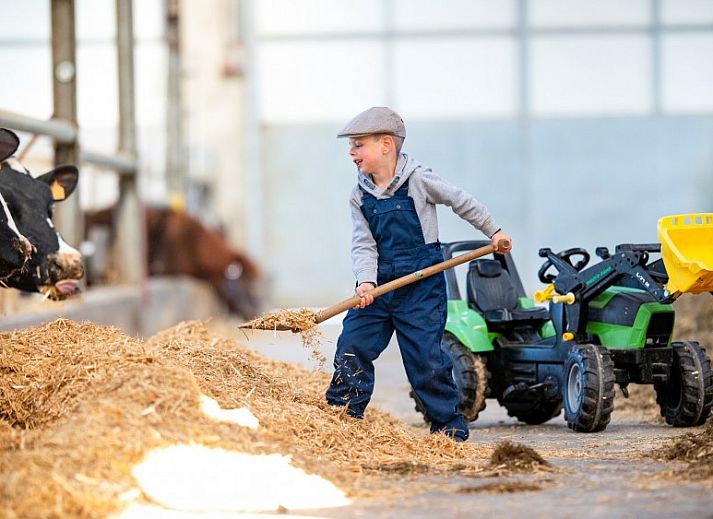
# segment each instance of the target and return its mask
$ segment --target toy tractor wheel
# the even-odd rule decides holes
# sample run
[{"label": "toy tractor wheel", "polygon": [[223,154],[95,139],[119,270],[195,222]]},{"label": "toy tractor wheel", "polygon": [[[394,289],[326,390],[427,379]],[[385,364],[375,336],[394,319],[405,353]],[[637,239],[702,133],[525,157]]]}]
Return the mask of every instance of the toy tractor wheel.
[{"label": "toy tractor wheel", "polygon": [[467,348],[453,335],[445,332],[441,344],[442,349],[450,358],[453,364],[453,376],[459,395],[459,401],[458,410],[468,422],[476,420],[480,411],[486,407],[486,397],[489,374],[487,370],[485,356],[474,353]]},{"label": "toy tractor wheel", "polygon": [[704,349],[696,342],[677,342],[672,344],[673,350],[673,362],[670,373],[670,377],[667,382],[654,385],[661,414],[669,425],[677,427],[686,427],[704,424],[710,413],[713,402],[713,372],[711,368],[711,362]]},{"label": "toy tractor wheel", "polygon": [[565,413],[565,419],[570,429],[579,432],[594,432],[604,430],[609,422],[613,408],[615,379],[613,362],[607,350],[604,347],[588,344],[574,346],[570,351],[564,365],[564,378],[563,397]]},{"label": "toy tractor wheel", "polygon": [[[453,366],[453,378],[458,391],[459,399],[458,410],[468,422],[475,421],[480,411],[484,409],[486,405],[485,401],[488,385],[489,374],[487,370],[485,357],[468,350],[454,335],[445,332],[440,347],[451,359]],[[409,394],[415,400],[415,409],[426,417],[424,405],[412,389]]]}]

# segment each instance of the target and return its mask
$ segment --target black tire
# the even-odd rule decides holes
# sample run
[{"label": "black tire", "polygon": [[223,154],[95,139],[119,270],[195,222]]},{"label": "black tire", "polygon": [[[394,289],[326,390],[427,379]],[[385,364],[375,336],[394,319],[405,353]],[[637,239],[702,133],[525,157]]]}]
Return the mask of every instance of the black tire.
[{"label": "black tire", "polygon": [[[471,422],[476,420],[480,411],[485,409],[489,375],[487,369],[485,356],[474,353],[465,347],[454,335],[445,332],[441,342],[441,348],[449,357],[453,365],[453,376],[459,397],[459,402],[457,409],[464,417],[466,421]],[[428,421],[423,404],[412,389],[409,394],[415,400],[415,410],[424,415],[424,418]]]},{"label": "black tire", "polygon": [[520,421],[530,425],[537,425],[542,424],[559,415],[562,410],[562,402],[559,400],[539,400],[541,401],[521,402],[510,402],[504,401],[500,403],[506,408],[508,415],[516,418]]},{"label": "black tire", "polygon": [[565,419],[570,429],[579,432],[594,432],[604,430],[609,423],[613,409],[615,376],[613,362],[607,350],[600,346],[589,344],[576,345],[570,350],[564,365],[563,396]]},{"label": "black tire", "polygon": [[705,422],[709,415],[713,404],[713,372],[711,368],[711,362],[704,349],[696,342],[677,342],[672,344],[673,350],[673,361],[668,382],[655,384],[656,398],[661,414],[669,425],[676,427],[687,427],[701,425]]},{"label": "black tire", "polygon": [[450,357],[453,365],[453,376],[459,395],[459,404],[457,409],[464,417],[466,421],[471,422],[476,420],[480,411],[485,408],[489,374],[487,368],[485,356],[474,353],[467,348],[454,336],[445,332],[441,342],[441,349]]}]

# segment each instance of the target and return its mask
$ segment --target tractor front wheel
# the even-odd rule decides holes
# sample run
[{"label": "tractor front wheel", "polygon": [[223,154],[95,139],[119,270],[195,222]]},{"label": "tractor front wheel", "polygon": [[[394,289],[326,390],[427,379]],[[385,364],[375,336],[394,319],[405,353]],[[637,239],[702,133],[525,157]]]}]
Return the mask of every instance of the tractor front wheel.
[{"label": "tractor front wheel", "polygon": [[570,429],[579,432],[594,432],[604,430],[608,424],[613,410],[615,376],[613,362],[607,350],[600,346],[588,344],[574,346],[570,351],[564,365],[564,377],[563,398],[565,413],[565,419]]},{"label": "tractor front wheel", "polygon": [[664,383],[659,383],[654,385],[661,414],[669,425],[676,427],[686,427],[704,424],[709,415],[713,404],[713,372],[711,368],[711,362],[704,349],[696,342],[677,342],[672,344],[673,350],[673,363],[671,367],[669,380]]}]

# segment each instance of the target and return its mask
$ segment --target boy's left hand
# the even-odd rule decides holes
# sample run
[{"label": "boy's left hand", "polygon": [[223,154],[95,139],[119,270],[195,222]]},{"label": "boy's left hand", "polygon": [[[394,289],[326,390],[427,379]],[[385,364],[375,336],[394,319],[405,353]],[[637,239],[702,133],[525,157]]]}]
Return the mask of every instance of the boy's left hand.
[{"label": "boy's left hand", "polygon": [[360,302],[355,305],[353,309],[359,309],[364,308],[369,305],[373,303],[374,299],[370,292],[375,289],[375,285],[370,282],[363,282],[356,287],[355,295],[360,296]]},{"label": "boy's left hand", "polygon": [[[496,253],[504,254],[509,253],[512,249],[512,238],[503,231],[497,231],[492,237],[492,244],[495,249]],[[500,240],[507,240],[509,244],[506,248],[498,249]]]}]

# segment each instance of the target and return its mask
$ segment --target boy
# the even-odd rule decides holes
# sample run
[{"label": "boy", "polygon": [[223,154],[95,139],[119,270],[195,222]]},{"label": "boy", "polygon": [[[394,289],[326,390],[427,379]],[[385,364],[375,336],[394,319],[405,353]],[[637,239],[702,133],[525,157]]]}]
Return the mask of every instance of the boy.
[{"label": "boy", "polygon": [[347,415],[361,419],[372,394],[374,382],[373,362],[386,347],[395,330],[409,382],[423,404],[433,432],[443,432],[458,442],[468,439],[468,429],[463,416],[457,413],[458,394],[452,378],[452,363],[439,347],[447,314],[445,278],[442,273],[403,287],[374,300],[370,293],[375,286],[443,261],[438,235],[435,204],[447,204],[459,216],[491,238],[495,246],[500,239],[512,240],[495,223],[485,207],[465,192],[447,183],[400,150],[406,134],[403,119],[387,107],[373,107],[355,116],[337,136],[349,138],[351,158],[358,170],[358,183],[352,192],[350,201],[353,223],[352,246],[352,263],[357,282],[356,293],[362,301],[345,316],[334,360],[335,371],[325,397],[330,405],[347,406]]}]

